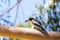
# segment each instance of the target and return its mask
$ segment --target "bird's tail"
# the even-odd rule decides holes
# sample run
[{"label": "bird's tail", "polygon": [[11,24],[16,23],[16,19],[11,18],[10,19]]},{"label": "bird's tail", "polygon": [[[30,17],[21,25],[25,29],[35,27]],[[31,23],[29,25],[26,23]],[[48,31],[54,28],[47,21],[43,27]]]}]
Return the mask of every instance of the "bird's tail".
[{"label": "bird's tail", "polygon": [[40,27],[35,27],[34,29],[38,30],[39,31],[46,36],[50,35],[48,33],[44,28]]}]

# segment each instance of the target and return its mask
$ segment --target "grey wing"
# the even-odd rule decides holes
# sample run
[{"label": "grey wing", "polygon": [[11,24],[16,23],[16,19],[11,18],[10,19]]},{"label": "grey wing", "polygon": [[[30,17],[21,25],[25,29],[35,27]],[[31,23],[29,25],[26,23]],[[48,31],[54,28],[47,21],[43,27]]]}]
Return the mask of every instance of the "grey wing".
[{"label": "grey wing", "polygon": [[34,19],[33,18],[32,23],[35,23],[39,25],[42,25],[40,21],[38,19]]},{"label": "grey wing", "polygon": [[49,35],[47,31],[42,27],[39,27],[39,25],[37,26],[38,25],[33,23],[34,25],[34,29],[38,30],[39,31],[43,34],[45,35]]},{"label": "grey wing", "polygon": [[32,20],[33,25],[35,26],[34,29],[36,29],[46,35],[48,35],[47,31],[42,27],[41,23],[37,20]]}]

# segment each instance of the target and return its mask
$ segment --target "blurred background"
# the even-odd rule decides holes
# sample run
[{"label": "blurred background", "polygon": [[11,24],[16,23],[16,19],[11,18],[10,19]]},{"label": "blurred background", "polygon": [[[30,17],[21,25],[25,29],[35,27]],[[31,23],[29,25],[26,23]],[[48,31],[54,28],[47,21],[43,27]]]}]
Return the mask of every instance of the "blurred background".
[{"label": "blurred background", "polygon": [[[59,32],[60,31],[60,1],[57,1],[54,3],[54,1],[50,2],[51,0],[0,0],[0,25],[6,25],[6,26],[15,26],[15,27],[27,27],[27,28],[31,28],[32,25],[31,25],[31,23],[29,22],[28,23],[25,23],[25,20],[27,20],[29,17],[33,17],[34,18],[37,17],[38,19],[42,23],[43,28],[45,28],[46,29],[46,31],[50,31],[50,32],[57,31]],[[19,39],[19,38],[8,38],[8,37],[2,37],[2,36],[0,36],[0,40],[23,40],[23,39],[21,39],[21,38]],[[50,3],[49,2],[50,2]]]}]

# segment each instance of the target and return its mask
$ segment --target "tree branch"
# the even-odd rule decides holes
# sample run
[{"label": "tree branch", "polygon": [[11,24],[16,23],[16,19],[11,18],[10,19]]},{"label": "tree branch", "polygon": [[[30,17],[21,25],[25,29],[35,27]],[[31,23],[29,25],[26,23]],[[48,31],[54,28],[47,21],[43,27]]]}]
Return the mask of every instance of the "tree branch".
[{"label": "tree branch", "polygon": [[59,39],[60,40],[60,32],[48,32],[49,36],[45,35],[44,35],[40,32],[34,29],[26,28],[20,28],[8,26],[0,26],[0,36],[5,36],[13,38],[22,38],[32,40],[41,40],[39,39],[44,40],[55,40]]}]

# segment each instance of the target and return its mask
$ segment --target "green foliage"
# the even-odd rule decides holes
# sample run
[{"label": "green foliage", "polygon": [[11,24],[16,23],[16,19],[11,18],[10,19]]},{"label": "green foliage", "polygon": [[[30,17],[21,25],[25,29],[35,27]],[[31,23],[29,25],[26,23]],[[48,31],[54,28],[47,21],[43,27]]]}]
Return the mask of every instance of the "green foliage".
[{"label": "green foliage", "polygon": [[59,19],[57,15],[56,14],[58,13],[53,13],[55,17],[54,19],[51,15],[50,17],[51,14],[51,12],[48,16],[48,20],[49,18],[48,23],[49,24],[51,24],[50,28],[54,31],[59,31],[58,28],[60,28],[59,23]]},{"label": "green foliage", "polygon": [[24,40],[26,39],[16,38],[11,38],[8,40]]},{"label": "green foliage", "polygon": [[[49,28],[51,28],[53,31],[60,31],[60,30],[58,30],[58,28],[60,29],[60,24],[59,24],[59,21],[60,21],[59,16],[57,14],[59,14],[59,12],[58,13],[56,12],[56,9],[55,9],[57,5],[54,5],[52,6],[53,5],[49,6],[49,10],[44,10],[47,11],[48,15],[47,17],[48,17],[48,21],[47,21],[47,28],[49,24]],[[43,7],[42,6],[38,7],[40,10],[41,15],[43,15],[42,12],[45,12],[41,10],[45,8]],[[52,14],[54,15],[52,16]],[[54,17],[53,17],[54,16]]]},{"label": "green foliage", "polygon": [[15,26],[17,27],[26,27],[22,24],[18,24],[18,25]]},{"label": "green foliage", "polygon": [[9,40],[14,40],[14,38],[10,38]]},{"label": "green foliage", "polygon": [[40,11],[40,14],[42,14],[42,10],[44,7],[42,5],[37,7]]}]

